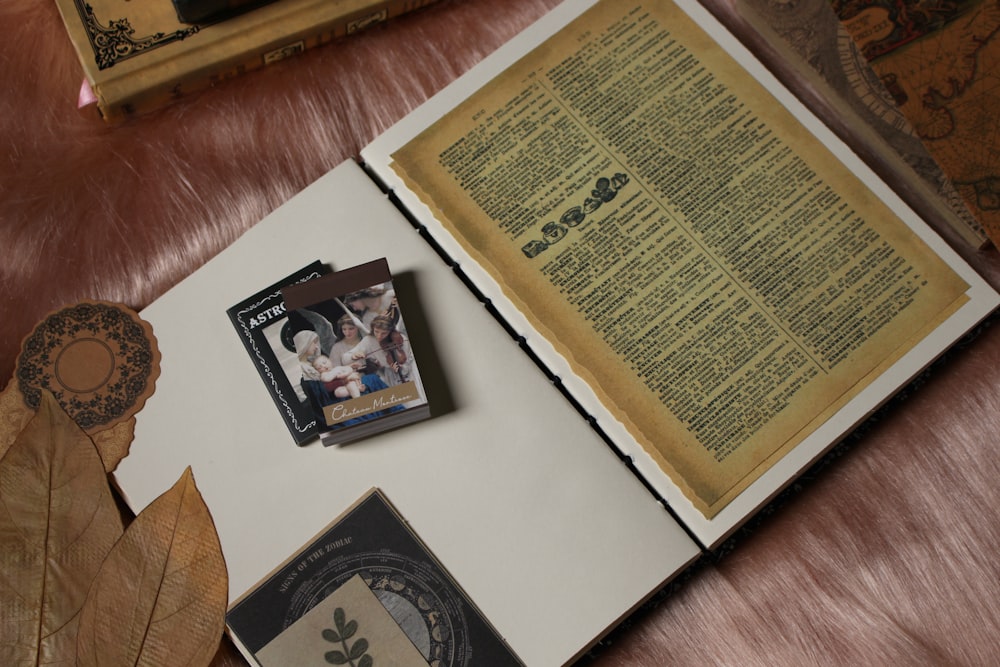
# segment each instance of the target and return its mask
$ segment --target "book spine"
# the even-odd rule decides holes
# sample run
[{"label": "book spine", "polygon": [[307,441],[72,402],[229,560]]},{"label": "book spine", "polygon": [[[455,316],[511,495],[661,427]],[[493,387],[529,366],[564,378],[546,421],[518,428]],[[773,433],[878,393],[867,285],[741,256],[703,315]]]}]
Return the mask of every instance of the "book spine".
[{"label": "book spine", "polygon": [[177,77],[146,75],[146,85],[138,86],[134,77],[127,80],[113,80],[92,87],[99,113],[108,123],[119,123],[130,117],[153,111],[187,95],[203,90],[219,83],[245,74],[381,23],[432,4],[438,0],[388,0],[378,3],[373,3],[356,13],[339,15],[276,41],[256,44],[224,60],[189,71]]}]

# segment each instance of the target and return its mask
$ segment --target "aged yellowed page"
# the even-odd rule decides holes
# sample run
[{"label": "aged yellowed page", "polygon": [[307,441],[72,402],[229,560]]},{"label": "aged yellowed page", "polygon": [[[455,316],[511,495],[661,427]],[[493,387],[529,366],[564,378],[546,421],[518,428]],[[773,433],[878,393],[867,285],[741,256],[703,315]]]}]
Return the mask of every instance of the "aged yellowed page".
[{"label": "aged yellowed page", "polygon": [[395,169],[573,367],[700,510],[710,518],[810,431],[871,381],[877,371],[917,342],[919,332],[954,311],[964,300],[965,283],[752,78],[671,2],[603,2],[598,4],[393,156]]}]

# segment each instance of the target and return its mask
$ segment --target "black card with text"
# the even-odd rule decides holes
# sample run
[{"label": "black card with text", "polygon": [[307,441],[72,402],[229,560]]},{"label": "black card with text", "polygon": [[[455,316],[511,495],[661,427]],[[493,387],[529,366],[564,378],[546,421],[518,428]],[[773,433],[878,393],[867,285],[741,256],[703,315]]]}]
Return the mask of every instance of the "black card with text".
[{"label": "black card with text", "polygon": [[316,438],[319,432],[316,416],[306,396],[299,385],[299,362],[292,339],[294,320],[290,321],[281,291],[283,287],[303,283],[329,273],[329,269],[318,260],[227,309],[227,313],[259,374],[295,442],[300,445]]}]

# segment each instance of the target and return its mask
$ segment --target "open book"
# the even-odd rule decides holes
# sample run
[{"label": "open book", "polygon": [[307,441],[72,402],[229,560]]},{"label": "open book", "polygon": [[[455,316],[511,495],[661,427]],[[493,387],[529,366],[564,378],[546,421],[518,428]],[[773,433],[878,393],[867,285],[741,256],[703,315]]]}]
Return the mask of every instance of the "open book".
[{"label": "open book", "polygon": [[[568,663],[706,549],[714,548],[784,486],[999,304],[998,295],[695,2],[566,2],[362,150],[360,163],[345,162],[291,200],[141,314],[152,324],[164,359],[156,393],[138,416],[134,445],[114,478],[132,508],[141,509],[189,464],[218,526],[234,601],[296,552],[371,487],[379,487],[518,657],[529,666]],[[229,306],[320,258],[336,271],[384,256],[393,270],[395,291],[407,298],[407,325],[433,417],[344,447],[295,446],[226,316]]]}]

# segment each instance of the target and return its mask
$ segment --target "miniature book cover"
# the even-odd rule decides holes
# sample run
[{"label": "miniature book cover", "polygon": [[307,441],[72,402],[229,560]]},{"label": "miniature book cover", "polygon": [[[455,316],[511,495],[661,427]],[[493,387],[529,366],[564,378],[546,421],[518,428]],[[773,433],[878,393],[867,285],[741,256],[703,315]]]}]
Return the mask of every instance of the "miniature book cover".
[{"label": "miniature book cover", "polygon": [[[523,665],[461,588],[380,491],[374,488],[251,591],[232,604],[226,620],[235,638],[263,667],[316,664],[420,665],[460,666],[478,664],[499,667]],[[339,662],[342,657],[354,662]]]},{"label": "miniature book cover", "polygon": [[312,408],[323,445],[344,444],[375,433],[423,419],[431,414],[387,262],[380,259],[281,289],[288,312],[291,339],[298,362],[297,384]]},{"label": "miniature book cover", "polygon": [[318,278],[330,271],[318,260],[265,289],[258,292],[228,309],[227,313],[259,374],[283,418],[295,442],[301,445],[315,438],[319,432],[315,414],[299,384],[299,361],[294,349],[292,338],[293,322],[289,319],[281,292],[282,287]]}]

